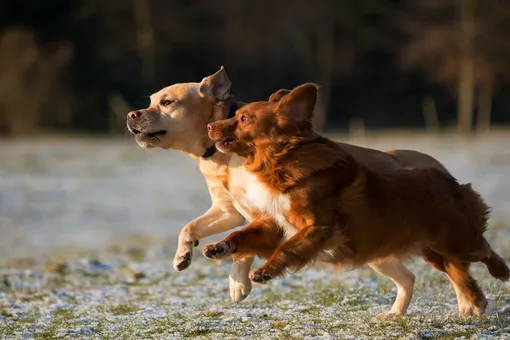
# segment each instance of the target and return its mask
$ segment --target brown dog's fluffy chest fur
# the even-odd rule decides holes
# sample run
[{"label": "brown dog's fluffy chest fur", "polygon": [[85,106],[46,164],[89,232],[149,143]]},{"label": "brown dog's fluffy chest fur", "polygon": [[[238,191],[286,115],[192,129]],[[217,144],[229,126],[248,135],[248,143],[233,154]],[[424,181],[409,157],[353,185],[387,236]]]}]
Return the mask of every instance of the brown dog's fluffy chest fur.
[{"label": "brown dog's fluffy chest fur", "polygon": [[[392,255],[400,256],[418,254],[423,247],[457,249],[469,247],[470,240],[460,241],[458,235],[467,232],[472,228],[484,229],[488,209],[469,185],[459,185],[453,177],[436,169],[404,170],[385,174],[371,171],[362,165],[335,143],[323,137],[307,138],[292,138],[283,144],[272,143],[258,148],[254,157],[248,160],[247,167],[272,194],[286,195],[290,202],[288,210],[284,212],[286,220],[298,229],[315,226],[332,228],[326,248],[332,252],[334,262],[350,263],[355,266]],[[483,216],[483,220],[469,222],[469,209],[476,212],[471,216]],[[473,243],[480,242],[477,238]]]}]

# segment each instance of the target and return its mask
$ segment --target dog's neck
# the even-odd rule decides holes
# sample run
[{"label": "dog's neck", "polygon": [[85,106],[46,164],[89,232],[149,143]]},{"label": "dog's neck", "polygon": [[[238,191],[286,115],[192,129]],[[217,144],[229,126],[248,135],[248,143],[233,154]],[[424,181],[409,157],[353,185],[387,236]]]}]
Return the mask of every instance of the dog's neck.
[{"label": "dog's neck", "polygon": [[266,140],[261,143],[257,143],[254,154],[248,156],[245,165],[245,169],[256,176],[266,186],[280,193],[285,193],[292,187],[296,185],[299,180],[305,175],[300,172],[301,169],[296,169],[289,167],[287,161],[295,157],[300,148],[305,142],[304,138],[294,137],[289,138],[280,138],[277,140]]},{"label": "dog's neck", "polygon": [[245,169],[256,176],[267,187],[280,193],[286,193],[303,182],[306,178],[315,173],[329,169],[333,167],[343,167],[348,163],[353,160],[351,156],[341,149],[337,147],[335,143],[326,138],[316,135],[308,137],[287,137],[272,141],[268,140],[256,146],[254,154],[249,156],[245,164]]},{"label": "dog's neck", "polygon": [[[226,119],[234,117],[236,112],[239,107],[238,103],[236,102],[234,97],[232,95],[230,98],[225,101],[224,109],[225,115],[223,119]],[[207,143],[213,145],[207,146],[206,145],[206,150],[202,156],[200,157],[203,159],[208,159],[212,157],[212,156],[216,154],[217,150],[213,141],[208,138],[207,139]]]}]

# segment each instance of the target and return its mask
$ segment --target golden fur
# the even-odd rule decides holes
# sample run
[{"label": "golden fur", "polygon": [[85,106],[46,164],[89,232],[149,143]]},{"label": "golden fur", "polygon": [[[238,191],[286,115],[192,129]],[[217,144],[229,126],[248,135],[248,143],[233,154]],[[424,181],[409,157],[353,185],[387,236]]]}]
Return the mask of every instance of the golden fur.
[{"label": "golden fur", "polygon": [[[492,250],[483,234],[486,230],[489,209],[477,193],[469,185],[461,185],[448,173],[436,168],[392,171],[384,173],[369,167],[361,162],[346,148],[314,133],[311,124],[317,93],[315,85],[305,84],[280,97],[278,101],[251,103],[238,110],[236,117],[209,124],[209,134],[222,152],[232,152],[247,158],[245,168],[256,178],[257,204],[252,223],[240,231],[235,232],[219,243],[206,246],[204,253],[211,258],[220,258],[234,253],[256,255],[269,258],[262,268],[253,270],[249,276],[256,282],[264,282],[282,275],[289,270],[297,270],[323,255],[332,263],[348,264],[357,267],[362,264],[411,255],[419,255],[449,276],[458,294],[461,315],[482,314],[486,306],[486,299],[468,270],[470,263],[479,261],[484,263],[495,278],[508,281],[510,272],[502,258]],[[290,225],[296,228],[295,233],[287,237]]]}]

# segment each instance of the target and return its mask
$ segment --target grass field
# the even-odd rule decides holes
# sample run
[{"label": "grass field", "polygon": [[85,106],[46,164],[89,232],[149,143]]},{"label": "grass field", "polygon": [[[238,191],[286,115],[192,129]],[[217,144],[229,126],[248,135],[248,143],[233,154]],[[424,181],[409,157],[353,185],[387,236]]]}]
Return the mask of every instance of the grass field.
[{"label": "grass field", "polygon": [[[390,307],[397,291],[390,281],[377,275],[367,267],[354,272],[339,272],[329,267],[319,265],[265,286],[255,285],[250,296],[239,304],[231,303],[228,291],[229,263],[206,260],[197,248],[192,266],[179,274],[171,268],[177,233],[185,223],[205,211],[210,204],[207,190],[194,161],[177,152],[141,149],[131,140],[43,139],[45,140],[0,141],[0,338],[64,338],[131,339],[138,338],[177,339],[185,338],[224,339],[300,339],[477,339],[481,338],[510,339],[510,284],[495,281],[480,264],[473,265],[473,272],[490,301],[486,316],[466,319],[458,319],[455,294],[447,278],[418,259],[409,262],[409,267],[417,277],[415,292],[407,317],[379,322],[374,316]],[[420,150],[436,157],[462,182],[471,181],[493,209],[487,238],[506,261],[510,262],[510,139],[501,133],[478,140],[448,136],[403,135],[376,135],[351,142],[382,149],[407,148]]]}]

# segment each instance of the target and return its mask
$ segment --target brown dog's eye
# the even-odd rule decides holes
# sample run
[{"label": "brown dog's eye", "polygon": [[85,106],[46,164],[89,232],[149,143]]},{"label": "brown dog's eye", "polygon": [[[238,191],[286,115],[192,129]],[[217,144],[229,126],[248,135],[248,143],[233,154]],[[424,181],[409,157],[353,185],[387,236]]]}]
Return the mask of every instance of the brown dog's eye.
[{"label": "brown dog's eye", "polygon": [[160,103],[160,105],[164,106],[168,106],[175,102],[174,100],[170,100],[166,99],[167,100],[162,100]]},{"label": "brown dog's eye", "polygon": [[248,119],[246,115],[245,117],[244,115],[240,117],[241,122],[245,123],[245,121],[246,123]]}]

